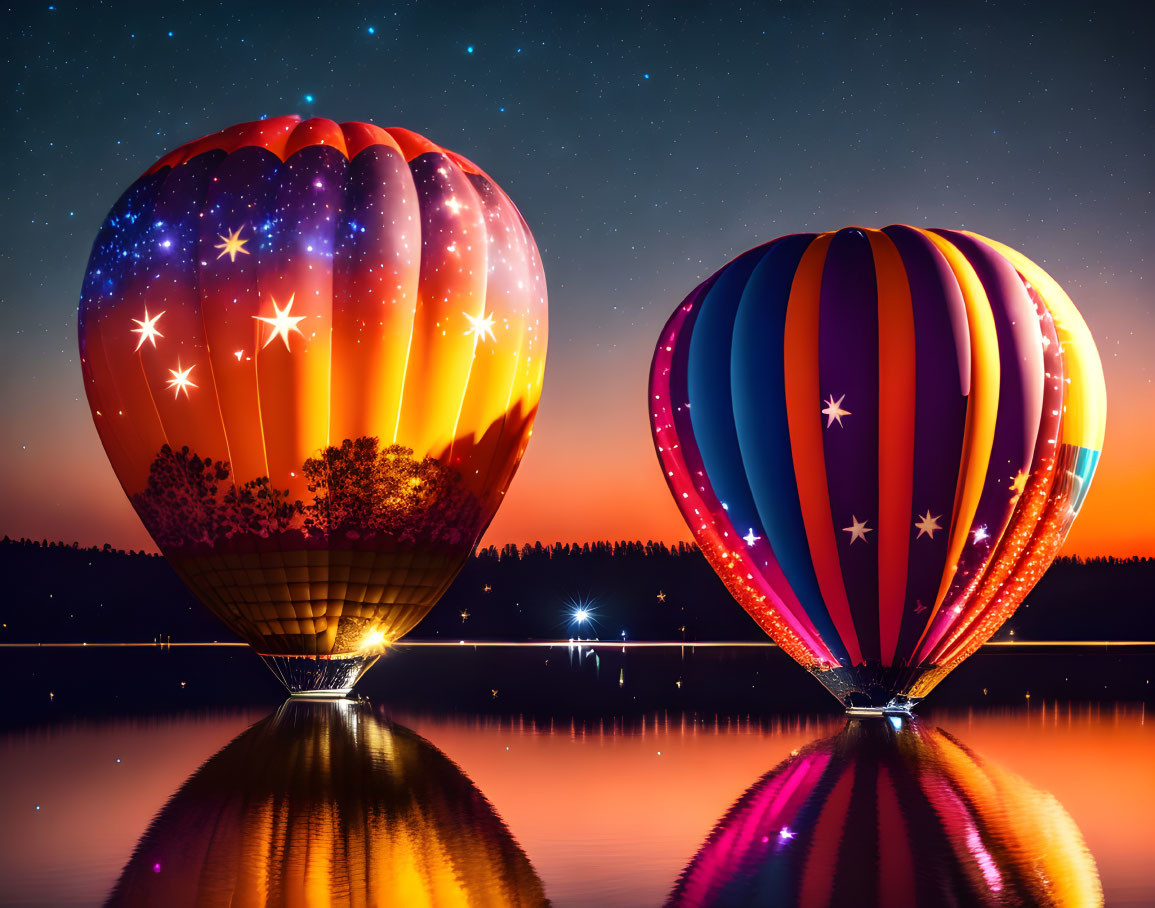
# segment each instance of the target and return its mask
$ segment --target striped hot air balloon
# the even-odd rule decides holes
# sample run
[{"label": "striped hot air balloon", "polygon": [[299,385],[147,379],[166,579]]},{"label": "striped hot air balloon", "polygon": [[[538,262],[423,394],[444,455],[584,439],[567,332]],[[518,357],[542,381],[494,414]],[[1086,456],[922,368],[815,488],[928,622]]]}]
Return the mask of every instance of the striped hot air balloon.
[{"label": "striped hot air balloon", "polygon": [[675,311],[660,334],[650,374],[650,413],[654,442],[668,484],[699,546],[735,598],[783,649],[815,675],[847,708],[908,708],[1002,626],[1055,557],[1085,497],[1099,457],[1106,418],[1102,367],[1089,331],[1068,296],[1045,271],[1014,249],[970,232],[897,226],[782,237],[737,257],[694,290]]},{"label": "striped hot air balloon", "polygon": [[282,116],[236,126],[180,147],[149,168],[113,206],[94,244],[79,307],[79,342],[85,389],[104,448],[126,493],[161,550],[199,598],[262,654],[292,691],[347,690],[379,652],[414,626],[440,597],[494,515],[525,449],[540,395],[546,348],[546,287],[534,239],[515,205],[478,166],[406,129]]},{"label": "striped hot air balloon", "polygon": [[1075,822],[1055,797],[983,758],[943,731],[897,717],[887,721],[850,719],[842,732],[804,747],[756,782],[722,818],[679,879],[666,904],[673,906],[785,904],[791,905],[918,906],[1102,906],[1104,897],[1096,864]]}]

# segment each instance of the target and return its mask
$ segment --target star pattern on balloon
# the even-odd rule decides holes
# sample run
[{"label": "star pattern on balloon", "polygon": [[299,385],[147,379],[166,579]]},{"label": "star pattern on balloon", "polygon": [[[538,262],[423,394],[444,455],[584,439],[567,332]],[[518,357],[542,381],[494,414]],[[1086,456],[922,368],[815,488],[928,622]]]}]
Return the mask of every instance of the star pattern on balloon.
[{"label": "star pattern on balloon", "polygon": [[278,305],[274,297],[270,297],[274,310],[274,317],[252,316],[257,320],[270,325],[273,329],[261,348],[267,347],[276,337],[280,336],[284,343],[287,350],[291,350],[289,339],[289,331],[295,331],[303,335],[298,325],[300,321],[304,320],[305,316],[291,316],[290,311],[296,295],[292,293],[283,311]]},{"label": "star pattern on balloon", "polygon": [[[190,588],[263,654],[287,684],[286,658],[300,654],[353,659],[351,674],[420,620],[490,522],[528,445],[544,373],[548,310],[545,276],[531,231],[503,190],[474,166],[406,130],[273,116],[180,146],[139,176],[104,220],[85,274],[79,309],[80,368],[98,433],[129,498],[159,548],[178,565],[202,556],[204,545],[244,561],[226,594],[216,568],[187,577]],[[351,634],[341,633],[321,603],[346,602],[359,608],[369,601],[410,603],[405,610],[378,608]],[[334,592],[314,577],[351,560],[362,584]],[[258,566],[262,559],[283,567],[308,565],[309,576],[290,590]],[[314,469],[325,475],[325,505],[309,489]]]},{"label": "star pattern on balloon", "polygon": [[240,236],[244,226],[233,231],[229,231],[228,235],[220,234],[218,236],[223,242],[214,246],[214,248],[222,250],[218,256],[218,260],[226,255],[230,255],[230,261],[235,262],[237,253],[248,255],[249,251],[243,248],[249,239],[241,239]]},{"label": "star pattern on balloon", "polygon": [[494,315],[491,313],[487,315],[483,313],[481,316],[473,316],[466,312],[462,313],[469,322],[471,327],[464,332],[465,335],[473,335],[477,341],[484,340],[487,334],[490,341],[495,341],[495,337],[493,329],[494,321]]},{"label": "star pattern on balloon", "polygon": [[852,545],[854,541],[861,538],[864,542],[869,542],[865,534],[874,531],[867,526],[868,520],[859,521],[855,515],[852,515],[852,525],[842,530],[851,534],[849,542]]},{"label": "star pattern on balloon", "polygon": [[198,386],[190,380],[189,376],[194,366],[190,366],[184,369],[181,368],[180,360],[178,358],[177,368],[169,370],[172,376],[168,381],[168,387],[174,390],[174,398],[178,398],[182,391],[188,399],[189,396],[189,388],[195,388]]},{"label": "star pattern on balloon", "polygon": [[822,414],[827,416],[827,420],[826,427],[829,428],[835,421],[842,428],[842,417],[852,415],[851,412],[842,408],[842,404],[846,395],[844,394],[835,402],[832,393],[826,401],[827,407],[822,410]]},{"label": "star pattern on balloon", "polygon": [[974,543],[979,543],[988,539],[989,535],[988,529],[986,525],[983,525],[973,530],[972,534]]},{"label": "star pattern on balloon", "polygon": [[917,538],[921,538],[925,534],[932,540],[934,539],[934,533],[943,529],[938,522],[942,515],[932,516],[928,508],[926,512],[914,526],[919,530]]},{"label": "star pattern on balloon", "polygon": [[155,349],[157,336],[163,338],[164,335],[159,332],[156,327],[156,322],[166,313],[163,311],[150,318],[148,311],[146,306],[143,320],[137,319],[132,319],[139,327],[131,330],[131,332],[141,334],[134,352],[139,351],[146,340],[152,343]]},{"label": "star pattern on balloon", "polygon": [[762,538],[759,536],[755,535],[753,528],[751,527],[746,535],[742,537],[749,547],[753,547],[756,542]]}]

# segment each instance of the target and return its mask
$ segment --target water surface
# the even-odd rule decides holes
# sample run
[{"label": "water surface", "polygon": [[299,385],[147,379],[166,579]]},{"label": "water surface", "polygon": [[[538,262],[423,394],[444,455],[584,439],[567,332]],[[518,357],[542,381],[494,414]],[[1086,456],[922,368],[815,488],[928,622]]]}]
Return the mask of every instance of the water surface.
[{"label": "water surface", "polygon": [[477,904],[648,905],[811,901],[1030,904],[1153,903],[1151,821],[1155,808],[1155,740],[1143,704],[1152,660],[1141,652],[980,656],[952,675],[921,709],[918,720],[847,722],[821,688],[776,651],[509,649],[411,649],[391,655],[362,682],[365,703],[284,707],[274,681],[247,650],[35,653],[12,657],[19,694],[8,702],[0,751],[0,894],[8,904],[183,904],[197,892],[204,903],[283,903],[323,895],[354,904],[468,901]]}]

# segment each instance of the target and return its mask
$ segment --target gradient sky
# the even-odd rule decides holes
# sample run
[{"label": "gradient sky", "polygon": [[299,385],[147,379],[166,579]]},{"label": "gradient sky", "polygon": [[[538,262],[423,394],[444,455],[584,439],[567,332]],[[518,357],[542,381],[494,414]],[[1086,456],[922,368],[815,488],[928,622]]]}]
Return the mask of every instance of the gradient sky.
[{"label": "gradient sky", "polygon": [[549,284],[551,322],[546,383],[532,444],[485,543],[613,538],[678,540],[690,538],[665,486],[650,442],[645,387],[652,347],[669,313],[693,287],[735,255],[783,233],[894,223],[971,229],[1012,245],[1043,265],[1072,295],[1096,338],[1106,371],[1110,415],[1101,467],[1065,550],[1069,554],[1155,554],[1155,483],[1153,262],[1152,76],[1146,35],[1123,3],[1100,9],[1073,3],[925,5],[681,3],[642,8],[561,3],[486,9],[443,3],[380,3],[332,11],[320,3],[25,4],[6,14],[0,171],[7,174],[0,242],[0,534],[152,548],[105,459],[84,398],[76,347],[76,305],[91,243],[109,207],[141,172],[174,146],[240,121],[287,113],[406,126],[480,163],[519,205],[539,244]]}]

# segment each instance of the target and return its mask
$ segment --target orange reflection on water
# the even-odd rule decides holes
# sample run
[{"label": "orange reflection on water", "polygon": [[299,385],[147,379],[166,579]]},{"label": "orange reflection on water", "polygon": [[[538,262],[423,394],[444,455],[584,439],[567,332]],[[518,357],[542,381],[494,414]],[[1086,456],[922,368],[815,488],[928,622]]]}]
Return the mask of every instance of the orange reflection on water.
[{"label": "orange reflection on water", "polygon": [[[802,772],[793,790],[803,804],[824,805],[829,819],[840,778],[849,800],[868,779],[875,823],[919,832],[880,852],[877,842],[844,852],[827,849],[825,863],[840,879],[871,873],[880,860],[916,884],[924,871],[944,866],[965,878],[1028,886],[1030,849],[1047,840],[1043,864],[1056,893],[1094,894],[1096,864],[1107,905],[1155,904],[1151,875],[1150,817],[1155,815],[1155,736],[1142,708],[1039,706],[1026,710],[927,713],[893,755],[850,740],[842,716],[766,720],[650,714],[642,720],[581,722],[410,715],[395,725],[381,708],[362,707],[336,721],[285,710],[242,732],[257,714],[66,726],[0,737],[0,878],[6,898],[50,904],[106,899],[119,878],[119,900],[156,903],[157,885],[177,884],[162,895],[168,905],[188,902],[198,885],[246,904],[339,895],[401,904],[436,897],[461,901],[620,905],[659,904],[701,865],[714,829],[725,829],[755,793],[802,764],[838,748],[845,765],[882,767],[813,783]],[[771,875],[757,890],[760,899],[787,891]],[[758,868],[760,839],[743,853]]]},{"label": "orange reflection on water", "polygon": [[195,904],[245,906],[278,905],[541,905],[545,900],[542,884],[526,857],[481,793],[447,757],[414,733],[380,718],[363,705],[346,702],[290,702],[239,736],[200,768],[165,805],[141,840],[109,899],[109,905],[140,906]]}]

